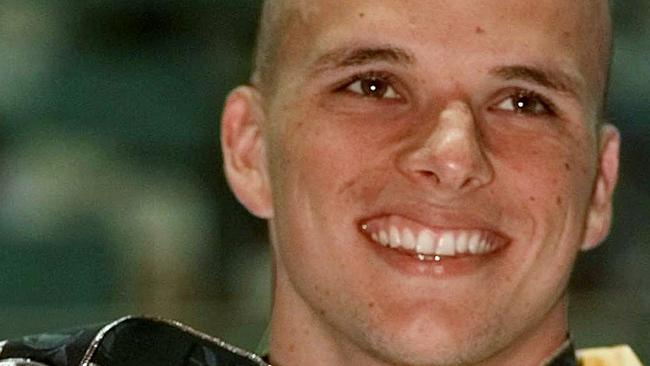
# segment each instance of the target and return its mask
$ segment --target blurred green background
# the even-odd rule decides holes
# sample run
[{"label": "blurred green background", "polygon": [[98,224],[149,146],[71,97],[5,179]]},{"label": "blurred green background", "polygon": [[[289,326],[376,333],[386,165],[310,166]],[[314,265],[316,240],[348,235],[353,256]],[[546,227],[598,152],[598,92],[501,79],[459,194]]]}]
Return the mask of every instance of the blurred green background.
[{"label": "blurred green background", "polygon": [[[269,262],[264,224],[248,215],[229,193],[222,174],[217,131],[222,102],[229,89],[247,80],[259,6],[256,0],[102,0],[72,1],[0,0],[0,238],[0,338],[110,320],[125,314],[151,314],[174,318],[248,348],[254,348],[267,320],[270,293]],[[613,3],[616,33],[616,47],[610,96],[610,116],[623,132],[622,173],[616,204],[616,218],[610,239],[601,247],[581,257],[572,284],[572,327],[578,346],[630,343],[646,361],[650,359],[650,267],[650,91],[650,0],[623,0]]]}]

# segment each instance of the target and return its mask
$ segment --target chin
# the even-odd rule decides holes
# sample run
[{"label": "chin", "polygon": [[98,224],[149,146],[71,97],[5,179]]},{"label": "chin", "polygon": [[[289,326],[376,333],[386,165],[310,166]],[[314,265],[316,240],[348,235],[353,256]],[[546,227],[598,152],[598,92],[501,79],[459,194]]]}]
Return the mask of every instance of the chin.
[{"label": "chin", "polygon": [[488,323],[484,322],[480,323],[470,321],[476,319],[467,319],[461,324],[447,324],[443,321],[437,321],[432,319],[415,321],[405,329],[384,329],[377,327],[360,338],[368,343],[364,346],[376,357],[383,360],[389,364],[408,366],[439,366],[473,364],[490,358],[498,353],[514,340],[518,334],[517,330],[504,328],[504,323],[500,316]]}]

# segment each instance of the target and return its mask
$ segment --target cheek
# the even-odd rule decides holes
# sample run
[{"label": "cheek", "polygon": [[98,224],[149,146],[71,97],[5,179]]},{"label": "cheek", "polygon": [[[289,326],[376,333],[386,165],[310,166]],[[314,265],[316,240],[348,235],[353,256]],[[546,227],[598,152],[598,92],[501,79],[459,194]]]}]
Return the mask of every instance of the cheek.
[{"label": "cheek", "polygon": [[533,235],[539,240],[547,240],[546,236],[552,233],[557,243],[576,240],[576,238],[565,238],[566,235],[581,235],[588,206],[590,202],[593,180],[595,173],[595,152],[591,149],[588,138],[574,138],[575,135],[545,132],[540,131],[491,133],[486,140],[487,149],[495,165],[495,169],[511,200],[517,200],[513,204],[521,207],[523,213],[533,225]]},{"label": "cheek", "polygon": [[[360,262],[364,248],[351,242],[359,235],[355,220],[364,200],[359,194],[368,194],[378,186],[371,176],[373,171],[381,171],[371,167],[376,161],[378,142],[372,140],[368,134],[362,134],[363,129],[350,123],[345,127],[336,127],[337,120],[305,118],[298,120],[285,121],[289,124],[282,134],[274,135],[273,148],[270,159],[275,209],[276,246],[281,243],[276,254],[281,261],[280,265],[300,292],[307,295],[313,304],[324,304],[332,301],[330,293],[341,293],[339,285],[358,289],[350,293],[363,293],[363,289],[372,287],[370,283],[362,283],[366,277],[357,274],[366,263]],[[352,301],[343,297],[335,301]],[[320,283],[317,288],[312,283]]]},{"label": "cheek", "polygon": [[346,191],[346,187],[355,183],[358,168],[355,164],[358,146],[347,141],[344,135],[336,135],[327,128],[323,128],[328,122],[305,117],[291,120],[276,119],[286,124],[285,129],[273,137],[270,158],[271,181],[273,189],[274,210],[279,237],[278,241],[285,244],[284,250],[301,251],[302,255],[321,257],[327,254],[314,249],[317,245],[305,245],[305,243],[315,243],[321,241],[333,241],[333,237],[341,230],[335,230],[330,226],[335,225],[342,226],[344,222],[335,222],[332,217],[340,217],[341,207],[344,203],[342,193]]},{"label": "cheek", "polygon": [[[361,185],[368,185],[369,176],[380,170],[386,170],[386,164],[390,162],[388,147],[395,145],[395,141],[401,138],[395,121],[381,121],[333,113],[324,114],[323,113],[293,113],[293,120],[286,120],[286,127],[282,133],[275,136],[274,153],[271,160],[274,177],[280,177],[282,183],[276,185],[279,191],[289,191],[288,187],[293,187],[309,195],[309,199],[332,204],[339,198],[347,199],[346,192]],[[298,193],[292,188],[288,193]]]},{"label": "cheek", "polygon": [[504,170],[520,178],[513,178],[512,183],[516,182],[531,194],[526,198],[530,202],[538,202],[542,200],[555,203],[556,207],[561,207],[570,200],[577,199],[584,202],[590,195],[591,183],[595,174],[595,151],[591,148],[587,136],[576,137],[568,132],[548,132],[535,129],[530,131],[498,132],[488,131],[485,138],[487,149],[495,160],[504,166]]},{"label": "cheek", "polygon": [[539,299],[542,293],[548,301],[547,306],[560,296],[564,288],[584,233],[584,226],[595,170],[590,151],[586,144],[564,136],[547,136],[540,134],[531,134],[527,136],[502,134],[489,140],[488,150],[496,166],[497,176],[508,211],[516,216],[509,225],[522,244],[513,256],[512,269],[513,278],[521,277],[520,285],[516,286],[521,299]]}]

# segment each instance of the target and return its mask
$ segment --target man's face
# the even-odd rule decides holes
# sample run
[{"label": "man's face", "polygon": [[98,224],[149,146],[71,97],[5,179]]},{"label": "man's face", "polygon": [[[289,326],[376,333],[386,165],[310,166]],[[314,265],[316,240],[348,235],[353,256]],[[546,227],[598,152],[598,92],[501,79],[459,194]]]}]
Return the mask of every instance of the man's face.
[{"label": "man's face", "polygon": [[612,180],[605,181],[603,200],[593,201],[601,171],[599,153],[614,155],[616,141],[599,144],[596,123],[604,82],[600,53],[603,16],[593,2],[548,0],[535,2],[450,0],[434,1],[322,1],[296,5],[280,41],[273,95],[266,95],[264,137],[273,202],[271,224],[276,265],[276,296],[313,315],[310,326],[387,361],[430,362],[479,361],[532,339],[563,337],[565,329],[563,293],[580,246],[601,240],[608,222],[593,226],[588,216],[604,204],[608,209]]}]

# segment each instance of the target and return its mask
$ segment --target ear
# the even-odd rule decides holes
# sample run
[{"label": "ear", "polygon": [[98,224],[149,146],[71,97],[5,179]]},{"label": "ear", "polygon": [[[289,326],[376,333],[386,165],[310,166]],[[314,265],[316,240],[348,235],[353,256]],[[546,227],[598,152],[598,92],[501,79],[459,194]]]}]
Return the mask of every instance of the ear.
[{"label": "ear", "polygon": [[266,156],[266,149],[262,129],[265,122],[265,115],[263,111],[261,96],[255,88],[247,86],[241,86],[231,92],[226,100],[221,121],[221,146],[223,155],[225,176],[231,189],[240,202],[254,215],[267,220],[273,216],[273,212],[270,183],[268,175]]},{"label": "ear", "polygon": [[587,219],[584,243],[581,248],[584,251],[592,249],[599,245],[606,237],[611,226],[613,194],[618,178],[620,135],[618,131],[614,126],[607,124],[600,129],[599,166]]}]

